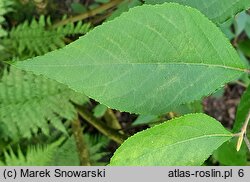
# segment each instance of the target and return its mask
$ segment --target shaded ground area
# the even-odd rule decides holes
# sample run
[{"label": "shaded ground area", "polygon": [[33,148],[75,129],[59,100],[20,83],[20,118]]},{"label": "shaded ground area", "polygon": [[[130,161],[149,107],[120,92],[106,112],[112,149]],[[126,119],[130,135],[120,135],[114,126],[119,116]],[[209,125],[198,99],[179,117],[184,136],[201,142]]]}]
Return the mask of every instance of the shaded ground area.
[{"label": "shaded ground area", "polygon": [[213,97],[212,96],[208,97],[203,100],[203,104],[204,112],[209,115],[220,121],[224,126],[228,128],[232,128],[235,117],[237,106],[239,104],[241,96],[243,93],[245,89],[243,86],[237,85],[226,85],[224,91],[223,97],[219,98]]}]

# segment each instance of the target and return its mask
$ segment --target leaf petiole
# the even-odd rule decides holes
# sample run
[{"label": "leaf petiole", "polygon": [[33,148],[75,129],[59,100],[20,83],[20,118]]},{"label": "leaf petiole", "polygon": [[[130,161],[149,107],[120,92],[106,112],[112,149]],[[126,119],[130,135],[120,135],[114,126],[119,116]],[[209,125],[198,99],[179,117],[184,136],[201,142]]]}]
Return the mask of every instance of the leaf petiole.
[{"label": "leaf petiole", "polygon": [[[241,129],[241,132],[236,134],[235,136],[239,136],[236,148],[237,151],[239,151],[241,147],[243,140],[243,138],[248,146],[249,142],[249,141],[246,136],[247,128],[250,118],[250,109],[248,113],[248,114],[244,123]],[[250,145],[248,147],[250,150]]]}]

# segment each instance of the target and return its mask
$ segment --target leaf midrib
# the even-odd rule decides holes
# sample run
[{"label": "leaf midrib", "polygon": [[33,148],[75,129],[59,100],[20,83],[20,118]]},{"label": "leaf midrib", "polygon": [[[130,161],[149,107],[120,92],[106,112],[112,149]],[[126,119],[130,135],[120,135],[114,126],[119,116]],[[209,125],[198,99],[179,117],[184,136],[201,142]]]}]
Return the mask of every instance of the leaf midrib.
[{"label": "leaf midrib", "polygon": [[[155,63],[136,63],[130,62],[124,63],[120,63],[116,62],[118,63],[114,63],[94,64],[68,64],[50,65],[38,65],[34,64],[30,65],[25,65],[24,67],[28,68],[29,67],[77,67],[94,66],[99,66],[116,65],[177,65],[194,66],[212,67],[219,68],[228,69],[236,71],[245,72],[250,72],[250,70],[249,70],[245,68],[238,68],[230,66],[220,65],[214,64],[196,63],[182,63],[184,62],[176,63],[171,62],[169,63],[164,63],[159,62]],[[22,65],[21,67],[23,67]]]}]

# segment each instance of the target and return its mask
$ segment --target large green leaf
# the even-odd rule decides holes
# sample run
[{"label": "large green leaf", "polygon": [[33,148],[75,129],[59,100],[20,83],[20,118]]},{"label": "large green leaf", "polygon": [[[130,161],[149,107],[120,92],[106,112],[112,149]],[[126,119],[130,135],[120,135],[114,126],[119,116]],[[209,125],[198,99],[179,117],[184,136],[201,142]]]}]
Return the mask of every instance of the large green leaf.
[{"label": "large green leaf", "polygon": [[148,165],[146,166],[175,165],[201,165],[212,153],[216,149],[223,143],[231,138],[232,134],[224,129],[220,123],[214,119],[204,114],[190,114],[167,122],[138,133],[126,140],[117,150],[111,160],[110,165],[116,165],[121,166],[126,165],[141,166]]},{"label": "large green leaf", "polygon": [[167,3],[160,5],[145,5],[131,9],[129,12],[123,14],[119,17],[96,28],[85,36],[62,49],[37,58],[22,62],[18,62],[16,66],[23,69],[32,71],[37,74],[41,74],[65,84],[76,91],[83,92],[87,95],[108,106],[123,111],[146,114],[158,114],[169,111],[178,105],[184,103],[199,99],[203,96],[209,94],[225,83],[237,78],[245,71],[244,67],[236,52],[222,33],[218,28],[196,9],[172,3]]},{"label": "large green leaf", "polygon": [[166,2],[174,2],[193,7],[199,10],[215,23],[221,23],[232,17],[239,12],[244,10],[250,8],[250,1],[248,0],[143,0],[147,3],[154,4],[160,4]]}]

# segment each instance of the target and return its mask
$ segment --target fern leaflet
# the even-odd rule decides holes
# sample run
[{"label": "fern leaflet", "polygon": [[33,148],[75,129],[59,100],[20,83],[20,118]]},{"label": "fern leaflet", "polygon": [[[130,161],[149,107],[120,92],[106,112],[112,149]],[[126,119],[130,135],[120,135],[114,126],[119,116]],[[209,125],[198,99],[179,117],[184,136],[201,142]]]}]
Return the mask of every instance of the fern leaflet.
[{"label": "fern leaflet", "polygon": [[75,118],[77,113],[70,101],[81,104],[85,103],[89,99],[82,94],[78,94],[63,85],[52,80],[46,79],[41,76],[36,76],[32,74],[18,70],[12,67],[11,67],[9,73],[6,69],[0,82],[0,127],[7,132],[9,138],[16,139],[21,138],[19,137],[29,138],[40,130],[47,135],[49,135],[50,124],[65,133],[66,131],[64,126],[61,121],[64,118],[68,120],[71,120]]},{"label": "fern leaflet", "polygon": [[30,57],[44,54],[62,47],[65,46],[65,37],[68,36],[76,35],[80,34],[84,34],[90,30],[90,24],[84,24],[80,21],[75,25],[71,23],[55,28],[49,28],[53,26],[52,25],[50,18],[46,18],[41,15],[38,21],[33,19],[31,23],[27,21],[21,24],[14,28],[9,32],[9,36],[3,40],[3,44],[10,48],[14,50],[13,52],[17,52],[17,57]]}]

